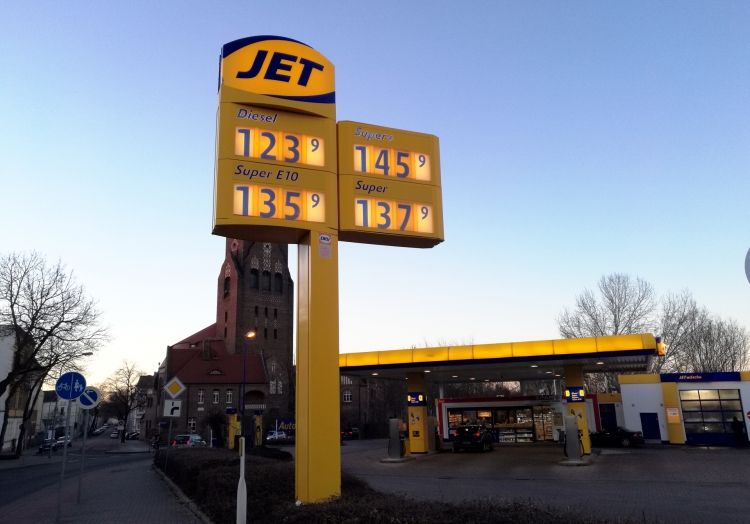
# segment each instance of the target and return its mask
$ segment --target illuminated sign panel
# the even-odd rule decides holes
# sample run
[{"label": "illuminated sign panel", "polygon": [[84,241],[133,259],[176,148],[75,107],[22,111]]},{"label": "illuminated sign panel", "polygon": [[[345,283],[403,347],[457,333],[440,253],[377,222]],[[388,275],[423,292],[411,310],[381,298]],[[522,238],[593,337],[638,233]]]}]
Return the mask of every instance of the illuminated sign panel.
[{"label": "illuminated sign panel", "polygon": [[578,387],[572,388],[565,388],[565,399],[568,403],[575,402],[585,402],[585,389]]},{"label": "illuminated sign panel", "polygon": [[407,394],[407,402],[408,406],[426,406],[426,395],[421,392],[412,392]]},{"label": "illuminated sign panel", "polygon": [[309,230],[336,230],[338,223],[336,170],[337,166],[333,66],[318,52],[301,43],[280,37],[254,37],[229,43],[222,50],[221,80],[218,105],[213,234],[266,242],[297,243]]},{"label": "illuminated sign panel", "polygon": [[440,182],[439,144],[436,136],[353,122],[338,122],[339,209],[339,239],[345,241],[411,247],[431,247],[443,241],[442,196]]}]

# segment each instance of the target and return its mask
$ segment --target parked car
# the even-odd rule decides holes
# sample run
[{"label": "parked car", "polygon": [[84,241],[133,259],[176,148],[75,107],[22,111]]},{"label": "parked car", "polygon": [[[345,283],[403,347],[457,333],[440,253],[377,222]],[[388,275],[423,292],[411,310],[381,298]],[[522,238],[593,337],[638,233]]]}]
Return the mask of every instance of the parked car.
[{"label": "parked car", "polygon": [[605,429],[599,432],[590,434],[591,440],[593,446],[608,446],[606,445],[627,447],[644,444],[642,432],[633,431],[623,427],[617,427],[610,429]]},{"label": "parked car", "polygon": [[346,428],[348,429],[343,429],[341,432],[341,436],[342,440],[348,440],[359,439],[359,433],[358,428]]},{"label": "parked car", "polygon": [[205,441],[203,441],[201,437],[197,435],[192,434],[190,435],[177,435],[174,439],[172,445],[174,447],[204,447],[207,445]]},{"label": "parked car", "polygon": [[288,438],[285,432],[283,431],[278,431],[272,430],[267,433],[266,441],[270,441],[281,440],[285,440]]},{"label": "parked car", "polygon": [[454,436],[453,447],[453,452],[457,453],[462,449],[472,449],[484,451],[492,451],[494,448],[492,436],[485,426],[475,425],[466,425],[458,427]]},{"label": "parked car", "polygon": [[39,453],[43,453],[47,452],[51,449],[53,451],[57,451],[58,447],[57,441],[53,439],[45,439],[43,443],[39,446]]},{"label": "parked car", "polygon": [[72,440],[70,438],[65,436],[62,436],[58,438],[57,442],[58,446],[64,446],[67,440],[67,445],[69,448],[72,444]]},{"label": "parked car", "polygon": [[132,431],[134,432],[130,432],[129,435],[126,436],[126,439],[131,440],[137,440],[139,437],[139,431]]},{"label": "parked car", "polygon": [[110,434],[110,438],[118,438],[119,436],[119,431],[115,430]]}]

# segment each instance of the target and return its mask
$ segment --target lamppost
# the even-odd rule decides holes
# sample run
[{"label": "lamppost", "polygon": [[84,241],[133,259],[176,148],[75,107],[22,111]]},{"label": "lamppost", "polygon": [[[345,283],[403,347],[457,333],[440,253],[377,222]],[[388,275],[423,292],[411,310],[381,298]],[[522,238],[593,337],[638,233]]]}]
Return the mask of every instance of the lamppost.
[{"label": "lamppost", "polygon": [[248,339],[254,338],[256,335],[255,331],[251,331],[246,334],[244,338],[243,351],[243,379],[241,395],[241,399],[242,431],[242,436],[245,437],[246,435],[245,402],[246,374],[246,366],[247,344]]}]

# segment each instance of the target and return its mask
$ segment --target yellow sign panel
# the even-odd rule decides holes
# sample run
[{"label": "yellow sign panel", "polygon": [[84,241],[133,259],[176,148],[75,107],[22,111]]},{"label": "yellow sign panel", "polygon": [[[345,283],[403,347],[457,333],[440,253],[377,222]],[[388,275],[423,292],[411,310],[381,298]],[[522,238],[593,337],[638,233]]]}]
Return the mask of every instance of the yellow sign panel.
[{"label": "yellow sign panel", "polygon": [[410,247],[433,247],[444,240],[440,178],[439,145],[436,136],[353,122],[338,122],[339,220],[339,240],[346,241]]},{"label": "yellow sign panel", "polygon": [[336,173],[335,87],[333,66],[323,55],[301,42],[278,36],[256,36],[233,41],[222,47],[217,123],[213,234],[266,242],[297,243],[309,230],[335,231],[338,223]]},{"label": "yellow sign panel", "polygon": [[279,107],[295,108],[314,114],[331,118],[335,118],[335,73],[333,64],[317,51],[302,43],[288,38],[275,36],[256,36],[233,41],[223,46],[220,77],[221,86],[227,88],[254,94],[248,102]]},{"label": "yellow sign panel", "polygon": [[245,104],[220,102],[218,121],[218,159],[233,158],[239,160],[253,160],[287,167],[298,166],[336,172],[336,155],[335,150],[336,130],[334,120]]},{"label": "yellow sign panel", "polygon": [[247,161],[231,159],[219,159],[216,171],[216,188],[213,233],[222,236],[269,242],[297,243],[307,231],[325,229],[335,230],[338,222],[336,173],[293,166],[281,166],[263,163],[252,159]]}]

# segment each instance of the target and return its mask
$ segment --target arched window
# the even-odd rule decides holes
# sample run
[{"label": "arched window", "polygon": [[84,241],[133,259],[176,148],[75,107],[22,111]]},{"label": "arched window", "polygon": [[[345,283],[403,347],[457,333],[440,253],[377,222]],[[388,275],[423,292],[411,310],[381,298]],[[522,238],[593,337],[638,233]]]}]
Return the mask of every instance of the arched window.
[{"label": "arched window", "polygon": [[279,272],[274,275],[274,292],[278,293],[282,293],[283,291],[283,281],[282,276]]},{"label": "arched window", "polygon": [[223,297],[227,299],[230,295],[230,277],[225,277],[224,282],[224,288]]},{"label": "arched window", "polygon": [[262,275],[262,290],[265,291],[270,291],[271,289],[271,275],[269,271],[264,271]]},{"label": "arched window", "polygon": [[352,391],[349,389],[344,389],[342,394],[343,402],[347,403],[351,403],[352,401]]},{"label": "arched window", "polygon": [[250,274],[250,288],[253,289],[258,289],[259,279],[259,274],[258,269],[251,269]]}]

